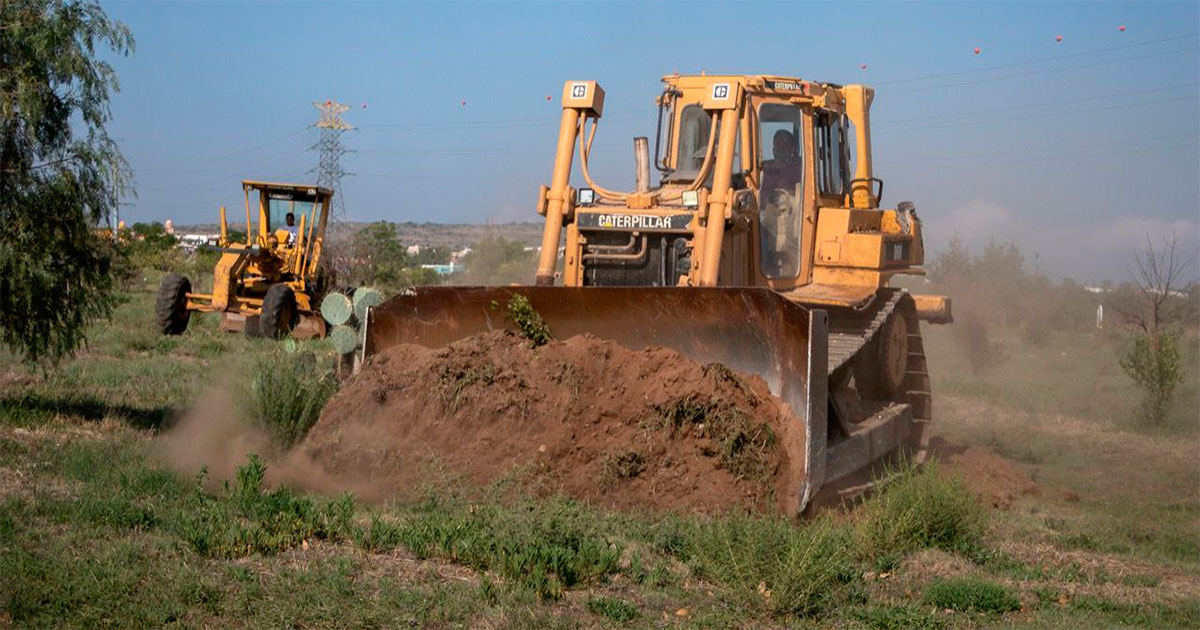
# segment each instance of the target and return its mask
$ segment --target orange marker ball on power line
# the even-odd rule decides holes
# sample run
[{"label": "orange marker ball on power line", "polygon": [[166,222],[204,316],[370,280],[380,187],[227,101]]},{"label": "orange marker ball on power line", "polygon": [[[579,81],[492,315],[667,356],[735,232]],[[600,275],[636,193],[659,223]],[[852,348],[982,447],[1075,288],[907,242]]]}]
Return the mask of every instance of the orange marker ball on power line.
[{"label": "orange marker ball on power line", "polygon": [[1064,38],[1060,35],[1059,35],[1055,37],[1056,41],[1057,42],[1061,42],[1063,39]]},{"label": "orange marker ball on power line", "polygon": [[981,48],[979,47],[975,47],[973,51],[975,55],[976,54],[977,55],[981,53]]},{"label": "orange marker ball on power line", "polygon": [[866,70],[868,67],[868,65],[866,64],[861,64],[860,67],[862,70]]},{"label": "orange marker ball on power line", "polygon": [[1125,25],[1120,25],[1119,24],[1118,29],[1120,32],[1124,32],[1126,29]]}]

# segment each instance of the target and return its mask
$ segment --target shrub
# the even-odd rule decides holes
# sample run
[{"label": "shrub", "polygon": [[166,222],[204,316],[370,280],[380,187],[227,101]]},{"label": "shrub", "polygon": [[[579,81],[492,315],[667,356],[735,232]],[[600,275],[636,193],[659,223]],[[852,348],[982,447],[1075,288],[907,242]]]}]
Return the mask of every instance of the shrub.
[{"label": "shrub", "polygon": [[958,477],[945,478],[939,472],[936,462],[932,461],[917,470],[908,465],[892,472],[893,478],[875,495],[864,502],[857,514],[853,526],[854,547],[863,559],[886,563],[894,562],[909,552],[923,548],[936,548],[954,552],[970,552],[979,547],[983,539],[986,514]]},{"label": "shrub", "polygon": [[[504,307],[506,311],[506,317],[518,330],[522,337],[530,341],[530,347],[536,348],[547,343],[553,339],[548,326],[538,312],[534,309],[526,296],[519,294],[513,294]],[[493,301],[492,309],[500,309],[499,304]]]},{"label": "shrub", "polygon": [[1161,425],[1165,420],[1177,387],[1183,380],[1179,349],[1179,332],[1161,329],[1158,333],[1136,336],[1127,352],[1120,358],[1120,365],[1143,392],[1142,413],[1144,419],[1152,425]]},{"label": "shrub", "polygon": [[303,439],[317,420],[324,405],[337,390],[338,382],[331,370],[318,368],[316,357],[312,352],[298,353],[278,352],[255,361],[252,367],[253,377],[250,384],[249,403],[252,417],[271,433],[278,446],[288,448]]},{"label": "shrub", "polygon": [[833,608],[844,600],[850,591],[847,587],[858,579],[859,572],[855,568],[843,530],[827,519],[816,520],[797,527],[785,519],[730,515],[726,518],[695,524],[689,533],[686,554],[689,563],[697,575],[725,585],[739,605],[761,609],[777,614],[814,615]]},{"label": "shrub", "polygon": [[993,613],[1002,613],[1020,609],[1021,604],[1016,595],[1002,586],[986,580],[969,577],[935,581],[926,589],[925,598],[927,602],[940,608],[962,611]]}]

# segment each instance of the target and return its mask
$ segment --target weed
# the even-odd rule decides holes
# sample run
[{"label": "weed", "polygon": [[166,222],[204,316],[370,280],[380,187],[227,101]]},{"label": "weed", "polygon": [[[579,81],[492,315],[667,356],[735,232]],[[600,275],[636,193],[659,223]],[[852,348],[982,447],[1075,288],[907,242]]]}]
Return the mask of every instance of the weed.
[{"label": "weed", "polygon": [[735,372],[723,364],[714,362],[705,364],[702,369],[705,374],[714,378],[718,383],[723,382],[727,382],[733,385],[752,403],[757,403],[758,398],[743,378]]},{"label": "weed", "polygon": [[497,370],[494,365],[489,363],[482,365],[473,365],[466,367],[444,365],[439,375],[444,401],[451,412],[457,411],[460,405],[462,393],[468,388],[476,383],[480,383],[486,386],[494,384]]},{"label": "weed", "polygon": [[918,469],[907,463],[890,473],[891,478],[882,491],[865,502],[858,511],[852,527],[855,548],[862,557],[870,559],[897,558],[920,548],[936,548],[954,552],[968,552],[981,546],[984,530],[984,511],[958,477],[945,477],[940,474],[936,462],[931,461]]},{"label": "weed", "polygon": [[1124,586],[1153,588],[1158,586],[1161,582],[1161,577],[1155,575],[1143,574],[1133,574],[1122,577],[1120,581]]},{"label": "weed", "polygon": [[645,457],[641,453],[634,451],[627,451],[615,455],[606,453],[601,465],[601,485],[611,486],[622,480],[630,479],[636,477],[644,471],[646,467]]},{"label": "weed", "polygon": [[[540,315],[534,308],[526,296],[519,294],[513,294],[503,308],[507,318],[518,330],[521,336],[530,342],[530,347],[535,348],[545,344],[553,339],[548,326]],[[491,304],[492,310],[500,310],[501,306],[494,300]]]},{"label": "weed", "polygon": [[524,509],[503,509],[493,506],[468,506],[431,501],[398,525],[397,538],[410,552],[419,557],[435,556],[448,558],[481,571],[495,571],[535,593],[542,599],[557,599],[566,588],[593,581],[618,572],[621,548],[594,530],[581,506],[571,501],[560,500],[546,505],[529,505]]},{"label": "weed", "polygon": [[611,620],[620,623],[631,621],[638,617],[638,609],[633,605],[620,599],[605,597],[594,597],[586,600],[585,605],[588,611],[594,614]]},{"label": "weed", "polygon": [[904,606],[874,606],[854,609],[851,616],[873,630],[933,630],[945,627],[945,620],[939,617],[931,610],[917,610],[913,608]]},{"label": "weed", "polygon": [[228,558],[249,555],[254,553],[273,554],[301,544],[306,539],[344,540],[352,531],[351,525],[354,509],[354,499],[348,494],[338,500],[322,503],[298,496],[291,489],[284,487],[265,493],[262,487],[266,466],[257,455],[250,455],[248,463],[237,468],[235,484],[226,483],[223,496],[215,497],[204,492],[199,478],[195,494],[196,508],[188,513],[177,526],[179,535],[197,552],[205,555]]},{"label": "weed", "polygon": [[1129,625],[1158,628],[1170,627],[1183,628],[1193,628],[1200,627],[1200,602],[1193,600],[1180,603],[1176,606],[1169,606],[1159,603],[1144,602],[1135,604],[1114,602],[1097,597],[1082,596],[1071,599],[1068,605],[1072,610],[1097,613],[1110,622],[1106,625]]},{"label": "weed", "polygon": [[847,543],[844,531],[827,519],[816,520],[798,528],[786,519],[730,515],[725,518],[692,525],[684,557],[697,575],[725,585],[737,604],[778,614],[814,615],[831,609],[854,595],[853,585],[859,580]]},{"label": "weed", "polygon": [[967,577],[944,580],[936,580],[925,589],[925,601],[940,608],[962,611],[992,613],[1002,613],[1020,609],[1021,603],[1017,596],[1001,585],[978,578]]},{"label": "weed", "polygon": [[706,400],[696,394],[690,394],[650,408],[660,421],[648,425],[669,428],[673,433],[684,428],[693,429],[711,437],[717,446],[722,468],[739,477],[754,480],[764,480],[773,472],[770,468],[770,451],[776,446],[776,435],[766,423],[756,423],[738,408],[713,398]]},{"label": "weed", "polygon": [[1078,549],[1090,551],[1097,551],[1101,549],[1100,543],[1092,536],[1082,532],[1074,534],[1060,534],[1055,541],[1056,546],[1066,549]]},{"label": "weed", "polygon": [[311,352],[293,353],[277,352],[257,360],[251,368],[253,376],[250,386],[249,405],[253,417],[270,431],[278,446],[286,449],[303,439],[318,419],[322,408],[337,389],[338,383],[331,370],[318,368],[316,355]]}]

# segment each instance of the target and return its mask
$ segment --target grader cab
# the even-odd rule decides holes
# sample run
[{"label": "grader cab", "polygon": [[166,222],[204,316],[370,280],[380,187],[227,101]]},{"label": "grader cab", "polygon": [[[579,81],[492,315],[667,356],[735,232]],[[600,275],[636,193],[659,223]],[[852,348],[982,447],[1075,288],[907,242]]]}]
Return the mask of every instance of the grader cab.
[{"label": "grader cab", "polygon": [[[517,292],[526,296],[559,338],[586,332],[634,348],[665,345],[701,362],[720,362],[733,369],[761,376],[803,426],[803,440],[787,444],[791,461],[803,462],[791,500],[796,510],[868,487],[883,468],[897,459],[925,457],[932,404],[919,321],[946,322],[951,318],[948,297],[915,295],[889,285],[895,274],[921,274],[924,255],[921,223],[911,202],[881,209],[883,183],[873,172],[869,112],[874,90],[779,76],[671,76],[664,77],[653,161],[647,138],[635,138],[636,189],[628,192],[601,187],[590,175],[591,151],[606,94],[595,81],[568,81],[564,87],[556,159],[550,184],[540,188],[536,211],[546,220],[534,287],[422,288],[368,311],[364,354],[402,342],[433,347],[505,324],[489,306]],[[569,181],[575,165],[583,181],[577,190]],[[650,164],[660,172],[659,186],[651,188]]]},{"label": "grader cab", "polygon": [[[222,330],[280,338],[290,333],[297,338],[324,337],[326,330],[325,322],[316,310],[321,297],[329,288],[331,279],[322,263],[322,252],[333,191],[313,185],[242,181],[247,231],[244,242],[235,242],[230,239],[224,206],[220,210],[221,235],[218,245],[204,247],[221,253],[214,269],[211,293],[193,292],[190,279],[179,274],[170,274],[162,281],[156,306],[157,325],[163,334],[181,334],[186,330],[192,312],[220,313]],[[252,195],[257,203],[257,226],[252,230]]]}]

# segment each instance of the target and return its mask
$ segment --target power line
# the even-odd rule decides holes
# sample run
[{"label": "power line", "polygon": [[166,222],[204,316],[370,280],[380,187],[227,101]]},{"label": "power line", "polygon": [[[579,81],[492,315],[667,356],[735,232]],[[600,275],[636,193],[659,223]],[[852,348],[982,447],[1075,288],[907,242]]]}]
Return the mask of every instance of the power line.
[{"label": "power line", "polygon": [[[978,153],[938,157],[928,157],[913,159],[906,157],[893,159],[907,163],[919,163],[986,159],[1017,156],[1025,157],[1031,154],[1066,151],[1073,151],[1079,149],[1092,149],[1143,144],[1167,141],[1191,140],[1193,145],[1200,134],[1173,134],[1173,135],[1113,141],[1100,143],[1087,143],[987,153]],[[1159,148],[1167,149],[1175,147],[1150,147],[1136,151],[1151,150]],[[1124,151],[1108,152],[1102,154],[1120,153]],[[1043,157],[1053,158],[1062,156],[1052,155]],[[1043,159],[1040,157],[1029,157],[1028,159]],[[885,159],[881,161],[885,163],[892,160]]]},{"label": "power line", "polygon": [[1007,80],[1017,78],[1050,74],[1072,70],[1109,65],[1185,52],[1200,50],[1200,46],[1170,50],[1140,56],[1096,62],[1033,72],[1013,74],[1001,77],[993,77],[956,83],[952,83],[913,88],[904,90],[886,92],[887,97],[918,92],[927,92],[931,90]]},{"label": "power line", "polygon": [[873,126],[884,126],[898,123],[917,122],[924,122],[936,118],[953,118],[980,114],[999,113],[1025,109],[1031,109],[1071,103],[1101,100],[1111,100],[1119,96],[1140,96],[1145,94],[1182,88],[1200,86],[1200,82],[1192,82],[1154,88],[1140,89],[1133,93],[1115,95],[1111,92],[1105,94],[1087,97],[1049,101],[1041,103],[1017,105],[991,109],[966,111],[948,114],[929,115],[905,119],[885,119],[871,122]]},{"label": "power line", "polygon": [[1139,47],[1194,37],[1200,34],[1195,32],[1187,34],[1112,47],[1101,48],[1078,52],[1033,59],[967,70],[927,75],[903,79],[875,82],[874,85],[885,85],[916,82],[933,79],[964,75],[1032,64],[1071,58]]},{"label": "power line", "polygon": [[875,135],[885,135],[891,133],[904,133],[916,131],[935,130],[953,128],[971,125],[976,126],[1004,122],[1024,121],[1034,119],[1111,110],[1118,109],[1128,109],[1132,107],[1143,107],[1152,105],[1191,100],[1197,100],[1200,96],[1189,96],[1148,101],[1142,101],[1132,104],[1120,104],[1105,106],[1039,114],[1024,115],[1015,117],[999,118],[981,121],[966,121],[942,125],[919,126],[902,129],[893,129],[881,131]]},{"label": "power line", "polygon": [[[280,142],[307,130],[310,127],[306,126],[294,130],[284,135],[226,154],[204,158],[191,163],[191,165],[203,164],[222,161],[237,157]],[[162,166],[143,168],[138,170],[156,172],[154,171],[173,170],[179,169],[177,165]],[[192,172],[191,169],[177,171],[180,172]]]}]

